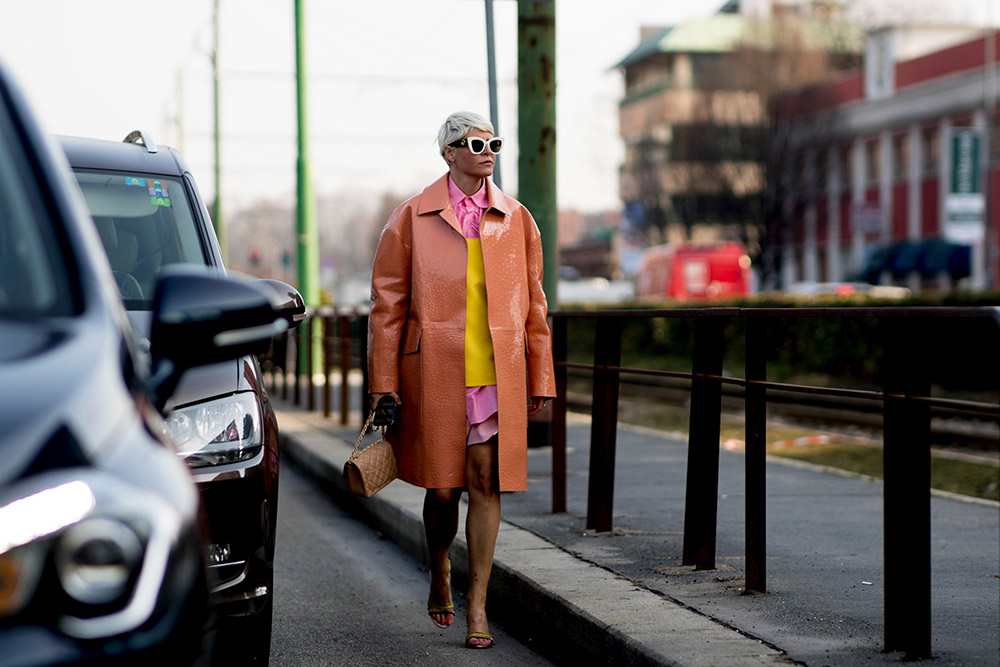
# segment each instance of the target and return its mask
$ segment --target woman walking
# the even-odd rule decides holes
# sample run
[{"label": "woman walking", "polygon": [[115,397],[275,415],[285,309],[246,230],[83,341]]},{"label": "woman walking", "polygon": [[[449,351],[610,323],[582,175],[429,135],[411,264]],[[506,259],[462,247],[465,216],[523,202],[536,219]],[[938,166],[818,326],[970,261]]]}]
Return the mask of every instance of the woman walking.
[{"label": "woman walking", "polygon": [[432,572],[427,612],[438,627],[450,627],[455,614],[451,598],[449,550],[458,530],[458,504],[464,489],[469,495],[465,530],[469,559],[469,580],[466,647],[489,648],[494,644],[486,618],[486,596],[500,520],[500,492],[526,489],[527,420],[555,395],[546,299],[542,289],[542,253],[539,231],[526,207],[503,193],[489,180],[503,143],[488,120],[470,112],[458,112],[448,117],[438,133],[438,145],[449,172],[395,209],[382,232],[373,266],[368,362],[372,405],[388,394],[400,404],[400,417],[386,433],[396,453],[400,479],[426,489],[423,516]]}]

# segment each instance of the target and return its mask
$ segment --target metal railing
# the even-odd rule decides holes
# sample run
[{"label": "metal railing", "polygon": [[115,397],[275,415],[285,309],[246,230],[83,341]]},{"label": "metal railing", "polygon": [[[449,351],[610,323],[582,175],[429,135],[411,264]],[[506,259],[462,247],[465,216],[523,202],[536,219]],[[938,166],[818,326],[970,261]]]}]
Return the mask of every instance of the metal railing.
[{"label": "metal railing", "polygon": [[[321,351],[320,369],[321,377],[321,410],[326,418],[332,415],[332,378],[336,368],[341,388],[339,395],[339,423],[347,426],[350,421],[349,378],[352,370],[359,370],[363,377],[358,390],[361,406],[367,403],[368,384],[367,357],[367,310],[322,307],[310,313],[295,331],[276,340],[270,354],[264,357],[262,366],[265,373],[270,374],[270,393],[278,395],[278,381],[281,381],[280,395],[282,400],[289,401],[289,388],[292,394],[291,401],[298,406],[303,406],[303,378],[308,388],[304,398],[306,410],[316,411],[317,393],[314,380],[305,370],[315,368],[315,352],[318,346]],[[305,350],[305,364],[298,363],[299,350]],[[289,384],[288,375],[294,378]]]},{"label": "metal railing", "polygon": [[[946,317],[956,322],[987,319],[1000,324],[1000,309],[940,307],[732,308],[646,310],[558,311],[550,313],[557,396],[552,411],[552,512],[566,512],[566,422],[568,369],[581,369],[593,372],[592,414],[586,528],[604,532],[612,529],[618,401],[622,374],[679,378],[691,382],[682,563],[703,571],[715,568],[723,384],[742,388],[745,402],[745,533],[746,591],[766,591],[766,493],[765,462],[767,391],[845,397],[881,403],[883,418],[884,511],[885,651],[904,651],[909,658],[930,658],[931,628],[930,442],[932,409],[947,407],[1000,423],[1000,403],[948,399],[931,396],[931,378],[919,325]],[[768,321],[785,318],[871,318],[878,321],[883,351],[880,391],[767,381],[767,346],[776,342],[765,326]],[[334,349],[341,378],[340,423],[348,424],[348,374],[353,367],[362,370],[361,406],[367,401],[367,312],[326,310],[315,313],[311,319],[322,323],[323,367],[323,413],[330,416],[330,382]],[[690,373],[621,366],[622,336],[627,324],[644,318],[693,319],[693,350]],[[745,377],[723,375],[724,327],[739,319],[745,328]],[[593,363],[568,361],[568,322],[592,318],[595,323]],[[273,362],[284,379],[292,354],[276,346]],[[295,349],[314,350],[305,338],[315,325],[305,322],[297,330]],[[294,403],[301,406],[301,375],[295,363]],[[310,377],[306,408],[315,411],[315,394]],[[287,400],[288,383],[284,381],[281,396]],[[1000,348],[1000,332],[997,328],[995,347]],[[1000,377],[1000,369],[985,369]]]},{"label": "metal railing", "polygon": [[[766,591],[766,486],[765,469],[767,390],[847,397],[882,402],[883,410],[885,631],[885,651],[903,650],[910,658],[930,658],[931,628],[931,573],[930,470],[931,410],[935,407],[959,408],[970,414],[1000,421],[1000,404],[931,397],[930,374],[918,325],[936,318],[986,318],[1000,323],[1000,310],[991,308],[726,308],[556,312],[551,315],[557,394],[553,416],[552,511],[566,510],[566,422],[567,368],[593,370],[592,420],[588,491],[587,528],[599,531],[612,530],[618,398],[621,374],[649,375],[689,379],[691,387],[682,564],[703,570],[715,568],[722,385],[729,384],[744,388],[746,424],[745,588],[754,591]],[[766,320],[784,318],[872,318],[879,321],[883,346],[882,391],[874,391],[767,381]],[[691,318],[695,320],[691,373],[620,366],[623,325],[638,318]],[[723,328],[734,319],[745,320],[745,378],[723,376]],[[596,319],[593,364],[572,363],[567,360],[567,321],[584,318]]]}]

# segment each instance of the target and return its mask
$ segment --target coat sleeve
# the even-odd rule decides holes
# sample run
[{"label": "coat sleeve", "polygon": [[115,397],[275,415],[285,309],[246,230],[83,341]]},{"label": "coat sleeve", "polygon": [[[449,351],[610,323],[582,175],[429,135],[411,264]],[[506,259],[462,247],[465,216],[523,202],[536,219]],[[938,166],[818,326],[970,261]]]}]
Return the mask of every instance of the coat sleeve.
[{"label": "coat sleeve", "polygon": [[529,396],[552,397],[556,396],[552,356],[551,337],[547,322],[547,301],[543,289],[543,255],[540,233],[533,219],[525,208],[526,221],[527,265],[527,274],[529,305],[525,328],[527,352],[529,389]]},{"label": "coat sleeve", "polygon": [[370,313],[368,331],[368,363],[370,392],[377,393],[399,391],[399,363],[400,343],[405,326],[411,297],[411,252],[410,235],[405,233],[410,212],[402,206],[394,212],[381,234],[373,263]]}]

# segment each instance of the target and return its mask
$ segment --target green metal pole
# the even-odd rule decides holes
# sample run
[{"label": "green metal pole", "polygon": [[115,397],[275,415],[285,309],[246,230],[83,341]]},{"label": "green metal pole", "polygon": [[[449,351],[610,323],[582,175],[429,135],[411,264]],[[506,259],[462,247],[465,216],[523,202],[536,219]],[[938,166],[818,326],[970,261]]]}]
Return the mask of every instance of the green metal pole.
[{"label": "green metal pole", "polygon": [[214,154],[215,199],[213,207],[213,222],[224,261],[228,259],[228,247],[223,218],[221,175],[220,105],[219,41],[219,0],[214,0],[213,7],[213,47],[212,56],[213,78],[213,132]]},{"label": "green metal pole", "polygon": [[[318,275],[319,269],[319,258],[315,201],[311,178],[311,167],[308,155],[307,99],[306,94],[307,86],[304,8],[305,0],[295,0],[297,118],[298,124],[297,193],[297,266],[298,288],[307,306],[314,311],[319,305]],[[307,356],[306,344],[299,351],[299,362],[302,368],[307,368]],[[319,337],[314,335],[316,330],[316,319],[312,318],[309,333],[313,342],[319,344]],[[312,368],[308,368],[307,376],[311,380]],[[320,360],[320,355],[313,354],[313,360]]]},{"label": "green metal pole", "polygon": [[[550,308],[554,309],[558,302],[557,193],[556,188],[556,117],[555,81],[556,75],[555,21],[555,0],[518,1],[518,197],[532,214],[540,230],[543,253],[543,287]],[[528,446],[546,446],[552,444],[552,415],[548,410],[528,419]]]},{"label": "green metal pole", "polygon": [[535,0],[530,2],[518,1],[518,198],[532,214],[541,232],[544,257],[544,289],[551,309],[558,303],[557,193],[556,188],[556,101],[555,90],[556,66],[555,31],[555,0]]}]

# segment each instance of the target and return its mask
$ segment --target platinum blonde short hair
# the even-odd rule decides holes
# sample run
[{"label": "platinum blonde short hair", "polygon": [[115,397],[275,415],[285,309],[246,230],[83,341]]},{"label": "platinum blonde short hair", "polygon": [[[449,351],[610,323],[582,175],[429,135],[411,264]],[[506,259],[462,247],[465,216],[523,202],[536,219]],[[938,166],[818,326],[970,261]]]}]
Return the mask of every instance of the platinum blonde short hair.
[{"label": "platinum blonde short hair", "polygon": [[473,112],[457,112],[449,115],[439,130],[437,139],[441,156],[444,157],[444,148],[449,144],[463,138],[472,130],[479,130],[494,134],[495,130],[491,122],[485,118]]}]

